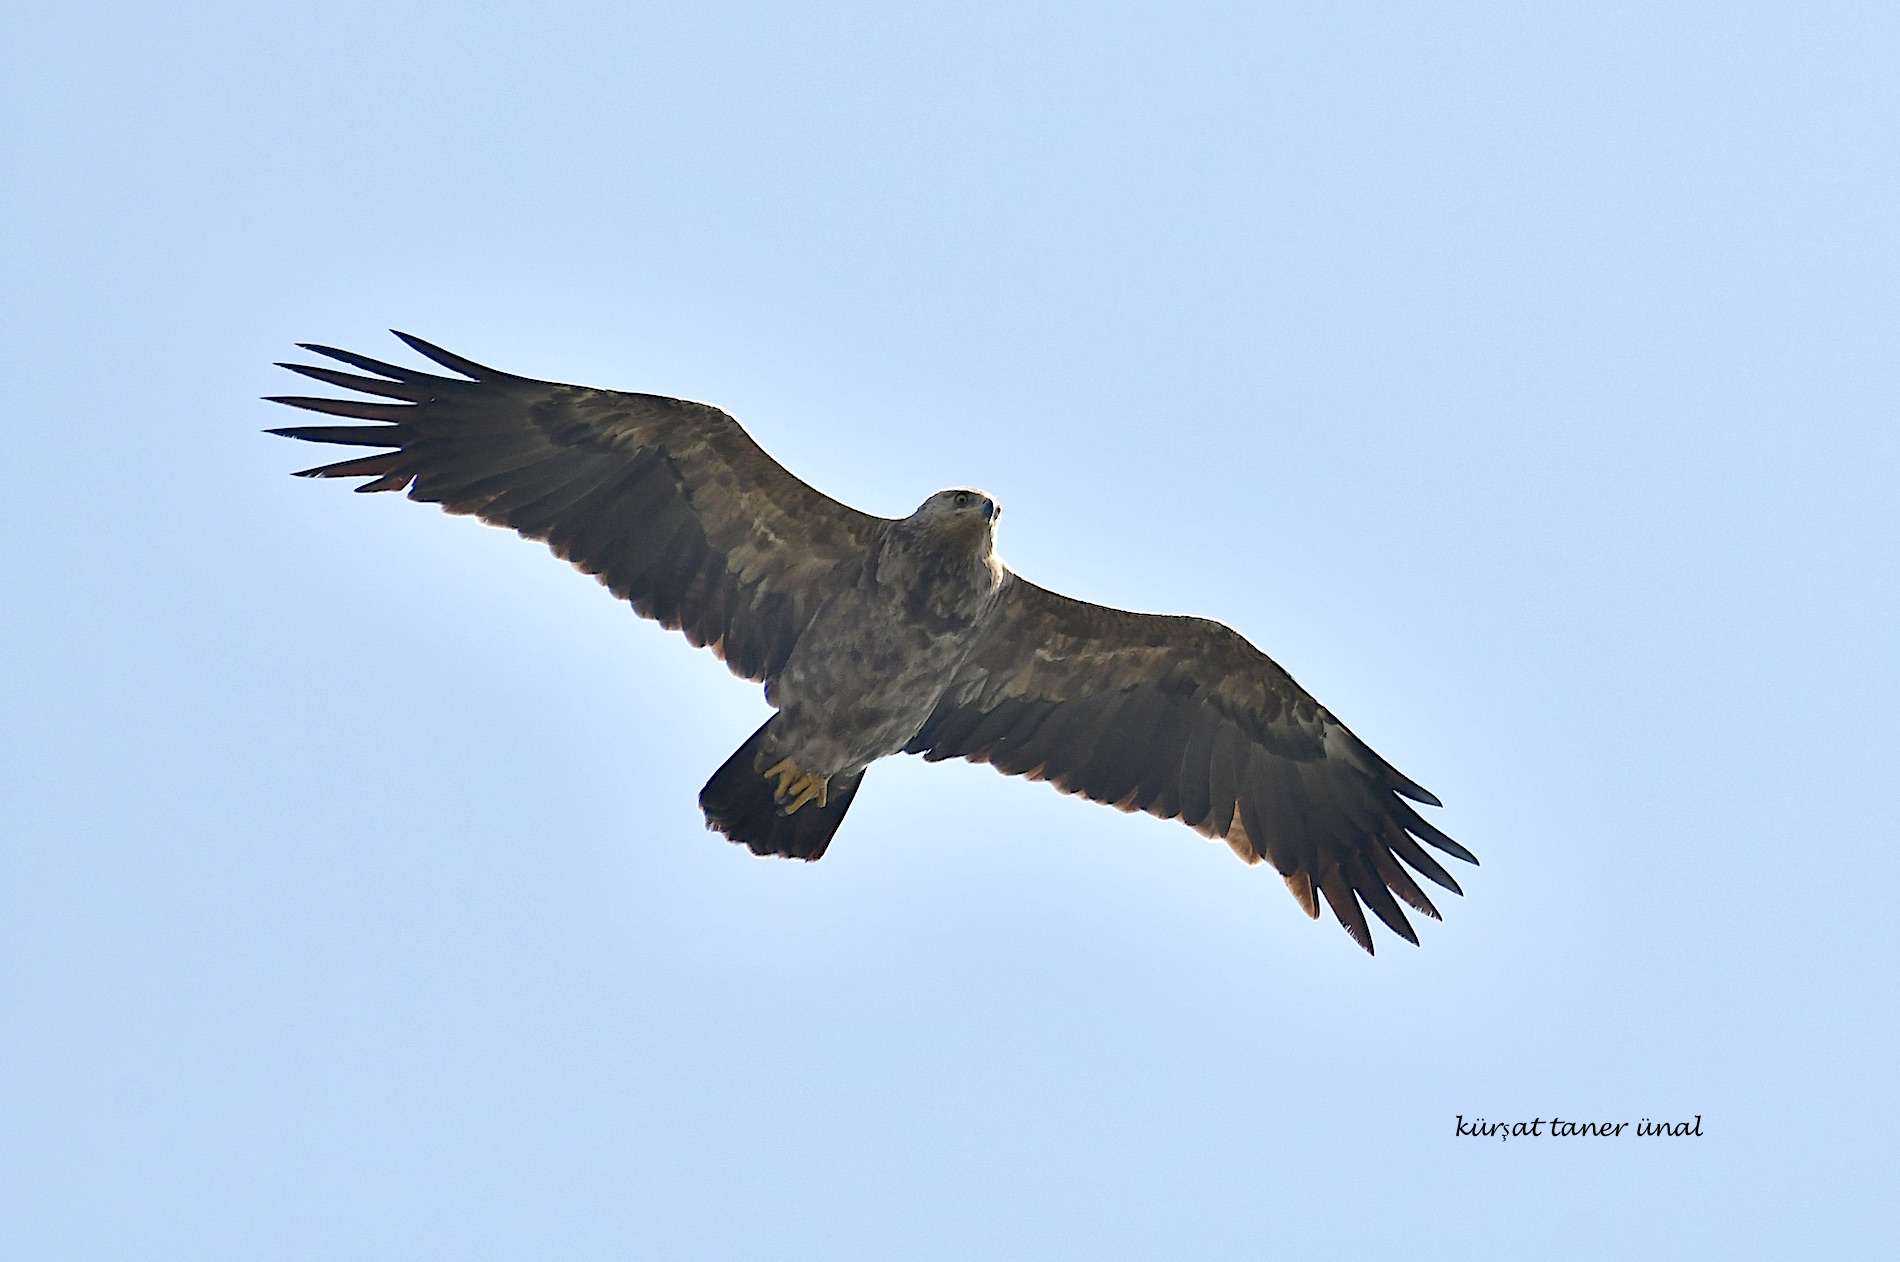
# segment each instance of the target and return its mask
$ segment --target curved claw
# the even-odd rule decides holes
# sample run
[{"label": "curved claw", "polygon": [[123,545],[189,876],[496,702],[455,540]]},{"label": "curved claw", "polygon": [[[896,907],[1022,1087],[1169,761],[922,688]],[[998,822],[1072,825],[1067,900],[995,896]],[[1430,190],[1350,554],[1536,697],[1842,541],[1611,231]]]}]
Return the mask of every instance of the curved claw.
[{"label": "curved claw", "polygon": [[808,774],[792,786],[796,794],[792,801],[783,808],[785,814],[790,815],[795,813],[803,806],[815,799],[820,807],[828,803],[828,783],[824,778]]},{"label": "curved claw", "polygon": [[784,814],[790,815],[814,800],[822,807],[828,804],[828,778],[804,771],[792,759],[786,758],[761,774],[769,780],[777,780],[774,796]]}]

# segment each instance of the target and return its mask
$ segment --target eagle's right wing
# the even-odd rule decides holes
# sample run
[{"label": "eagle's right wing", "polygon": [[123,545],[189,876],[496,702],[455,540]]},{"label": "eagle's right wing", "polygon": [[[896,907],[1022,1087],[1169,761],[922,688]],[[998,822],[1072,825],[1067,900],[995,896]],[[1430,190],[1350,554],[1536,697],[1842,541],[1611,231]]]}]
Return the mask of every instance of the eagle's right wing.
[{"label": "eagle's right wing", "polygon": [[1135,613],[1064,597],[1011,574],[998,613],[907,750],[933,760],[960,757],[1053,784],[1064,792],[1182,822],[1227,844],[1248,864],[1268,859],[1309,914],[1317,917],[1321,898],[1362,948],[1373,950],[1361,902],[1397,933],[1417,943],[1398,900],[1435,919],[1438,913],[1399,860],[1454,893],[1459,885],[1418,841],[1475,864],[1470,852],[1425,820],[1404,798],[1435,806],[1438,800],[1391,767],[1299,686],[1287,672],[1229,627],[1207,619]]},{"label": "eagle's right wing", "polygon": [[461,376],[443,377],[316,344],[303,348],[378,375],[370,378],[312,365],[280,366],[376,400],[279,397],[274,402],[377,424],[293,427],[269,432],[309,441],[389,450],[303,471],[300,476],[373,478],[358,491],[398,491],[541,541],[632,603],[636,611],[714,650],[737,675],[762,682],[778,673],[808,622],[834,591],[851,584],[886,520],[845,506],[802,482],[764,452],[728,414],[699,402],[535,381],[490,369],[400,333],[409,346]]}]

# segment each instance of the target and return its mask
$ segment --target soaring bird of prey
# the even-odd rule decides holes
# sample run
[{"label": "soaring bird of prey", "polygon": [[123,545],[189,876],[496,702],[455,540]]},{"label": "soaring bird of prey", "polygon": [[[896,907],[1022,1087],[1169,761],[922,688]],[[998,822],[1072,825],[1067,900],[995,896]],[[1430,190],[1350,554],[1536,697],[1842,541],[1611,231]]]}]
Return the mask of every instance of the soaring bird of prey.
[{"label": "soaring bird of prey", "polygon": [[370,479],[358,492],[397,491],[540,541],[651,618],[720,656],[737,676],[763,684],[774,713],[709,780],[699,799],[709,827],[756,853],[816,861],[825,851],[873,761],[901,752],[982,762],[1121,809],[1177,820],[1228,845],[1247,864],[1270,863],[1311,918],[1323,900],[1361,948],[1374,950],[1362,905],[1408,942],[1418,943],[1399,901],[1436,920],[1439,914],[1405,866],[1456,894],[1460,887],[1421,842],[1472,864],[1477,859],[1412,808],[1439,800],[1390,766],[1243,636],[1213,620],[1122,611],[1053,593],[1008,570],[993,550],[999,504],[979,489],[940,490],[901,520],[868,515],[823,495],[771,459],[726,412],[699,402],[538,381],[494,370],[399,332],[406,345],[457,375],[446,377],[315,344],[302,348],[373,376],[300,363],[281,367],[367,398],[278,397],[271,401],[365,423],[270,430],[300,440],[376,449],[376,453],[302,471],[298,476]]}]

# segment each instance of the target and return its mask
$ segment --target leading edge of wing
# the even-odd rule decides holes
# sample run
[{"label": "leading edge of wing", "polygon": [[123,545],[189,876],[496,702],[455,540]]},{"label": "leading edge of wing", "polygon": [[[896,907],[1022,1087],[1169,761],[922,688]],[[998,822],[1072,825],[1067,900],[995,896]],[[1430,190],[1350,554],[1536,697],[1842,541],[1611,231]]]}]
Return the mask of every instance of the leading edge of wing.
[{"label": "leading edge of wing", "polygon": [[358,394],[356,398],[275,397],[270,401],[364,424],[300,426],[268,431],[298,440],[381,450],[298,471],[309,478],[367,477],[359,492],[397,491],[540,541],[632,603],[636,610],[714,650],[741,677],[762,681],[778,671],[811,616],[864,553],[866,541],[884,522],[818,493],[765,453],[728,414],[708,405],[663,396],[563,385],[505,373],[400,333],[404,343],[461,377],[444,376],[313,343],[305,348],[373,376],[308,364],[282,365],[305,377]]}]

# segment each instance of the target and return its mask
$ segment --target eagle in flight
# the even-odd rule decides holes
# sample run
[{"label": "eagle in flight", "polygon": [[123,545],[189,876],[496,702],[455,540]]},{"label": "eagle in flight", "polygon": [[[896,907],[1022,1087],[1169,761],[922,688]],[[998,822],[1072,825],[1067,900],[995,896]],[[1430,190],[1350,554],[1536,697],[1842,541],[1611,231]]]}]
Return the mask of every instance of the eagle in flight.
[{"label": "eagle in flight", "polygon": [[377,451],[300,472],[300,477],[368,477],[358,492],[397,491],[541,541],[647,616],[717,654],[737,676],[763,684],[774,713],[711,778],[698,799],[710,827],[758,854],[818,860],[841,823],[871,762],[899,752],[982,762],[1106,804],[1176,820],[1227,845],[1247,864],[1270,863],[1311,918],[1323,900],[1361,948],[1374,950],[1362,904],[1402,938],[1418,943],[1400,901],[1436,920],[1439,914],[1406,867],[1457,894],[1459,885],[1420,842],[1472,864],[1477,859],[1412,808],[1439,800],[1393,768],[1240,634],[1210,619],[1129,612],[1065,597],[1011,572],[993,550],[999,504],[978,489],[941,490],[901,520],[865,514],[823,495],[778,464],[726,412],[699,402],[545,382],[496,371],[399,332],[404,343],[457,376],[436,375],[318,344],[302,348],[374,376],[300,363],[279,366],[367,398],[276,397],[270,401],[370,424],[298,426],[271,434]]}]

